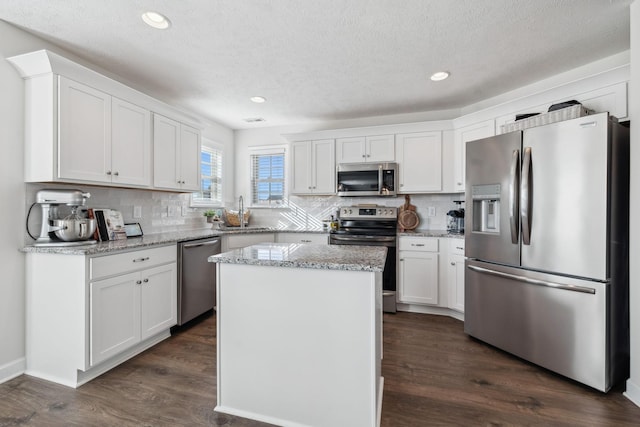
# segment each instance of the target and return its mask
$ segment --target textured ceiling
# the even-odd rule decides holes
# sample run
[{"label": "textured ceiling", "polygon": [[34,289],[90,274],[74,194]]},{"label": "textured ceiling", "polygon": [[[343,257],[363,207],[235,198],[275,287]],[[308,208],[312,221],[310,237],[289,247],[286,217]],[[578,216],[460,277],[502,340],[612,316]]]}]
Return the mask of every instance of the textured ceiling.
[{"label": "textured ceiling", "polygon": [[[115,74],[161,100],[236,129],[429,111],[457,109],[576,67],[629,49],[629,0],[217,0],[0,0],[0,19],[32,32]],[[149,9],[168,15],[173,25],[163,32],[146,26],[139,16]],[[429,75],[438,70],[450,70],[451,78],[439,83],[430,82]],[[248,98],[257,94],[268,99],[265,104],[253,104]],[[243,118],[262,117],[266,122],[248,125]]]}]

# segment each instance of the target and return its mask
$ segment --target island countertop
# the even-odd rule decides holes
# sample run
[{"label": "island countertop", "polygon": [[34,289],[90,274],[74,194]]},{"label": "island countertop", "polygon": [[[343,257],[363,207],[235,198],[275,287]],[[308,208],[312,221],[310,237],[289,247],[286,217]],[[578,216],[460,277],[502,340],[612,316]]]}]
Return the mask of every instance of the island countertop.
[{"label": "island countertop", "polygon": [[387,247],[371,246],[333,245],[322,245],[291,243],[264,243],[234,250],[209,257],[209,262],[233,264],[241,264],[265,266],[337,270],[382,272],[384,268],[387,251]]}]

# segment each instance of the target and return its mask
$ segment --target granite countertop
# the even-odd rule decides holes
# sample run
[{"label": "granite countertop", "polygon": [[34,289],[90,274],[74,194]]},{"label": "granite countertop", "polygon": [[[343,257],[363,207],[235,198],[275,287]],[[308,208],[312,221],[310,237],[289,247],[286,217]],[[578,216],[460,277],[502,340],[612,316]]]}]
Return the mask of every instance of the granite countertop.
[{"label": "granite countertop", "polygon": [[268,227],[245,227],[244,229],[236,228],[230,228],[215,230],[210,228],[193,230],[176,231],[172,232],[150,234],[135,238],[130,238],[123,240],[100,242],[93,244],[85,244],[77,246],[26,246],[20,249],[23,253],[50,253],[72,255],[97,255],[120,251],[133,250],[153,246],[159,246],[173,244],[179,242],[219,236],[234,234],[277,233],[309,233],[328,234],[327,230],[284,230]]},{"label": "granite countertop", "polygon": [[300,268],[339,270],[382,272],[385,264],[387,248],[382,246],[320,245],[290,243],[265,243],[234,250],[209,257],[208,261],[219,263]]},{"label": "granite countertop", "polygon": [[398,236],[421,237],[449,238],[460,239],[464,239],[464,234],[449,233],[447,230],[416,230],[412,231],[398,232]]}]

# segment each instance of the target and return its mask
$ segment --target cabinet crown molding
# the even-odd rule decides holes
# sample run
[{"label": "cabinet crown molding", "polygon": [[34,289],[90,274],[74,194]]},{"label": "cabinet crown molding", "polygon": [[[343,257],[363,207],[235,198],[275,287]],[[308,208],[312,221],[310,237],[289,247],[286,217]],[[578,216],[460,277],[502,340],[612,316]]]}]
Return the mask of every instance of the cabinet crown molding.
[{"label": "cabinet crown molding", "polygon": [[202,120],[192,115],[144,93],[58,54],[48,50],[44,49],[14,56],[6,59],[16,68],[23,80],[49,74],[60,75],[91,87],[144,108],[173,118],[198,129],[203,130]]}]

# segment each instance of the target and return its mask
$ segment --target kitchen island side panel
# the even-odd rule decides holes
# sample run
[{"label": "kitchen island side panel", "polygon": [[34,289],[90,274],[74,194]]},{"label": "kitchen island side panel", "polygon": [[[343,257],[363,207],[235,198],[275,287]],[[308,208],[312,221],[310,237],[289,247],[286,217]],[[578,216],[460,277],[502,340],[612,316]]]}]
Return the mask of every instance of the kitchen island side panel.
[{"label": "kitchen island side panel", "polygon": [[381,272],[309,269],[218,263],[218,404],[216,410],[282,425],[349,426],[374,426],[379,424],[381,383],[382,319]]}]

